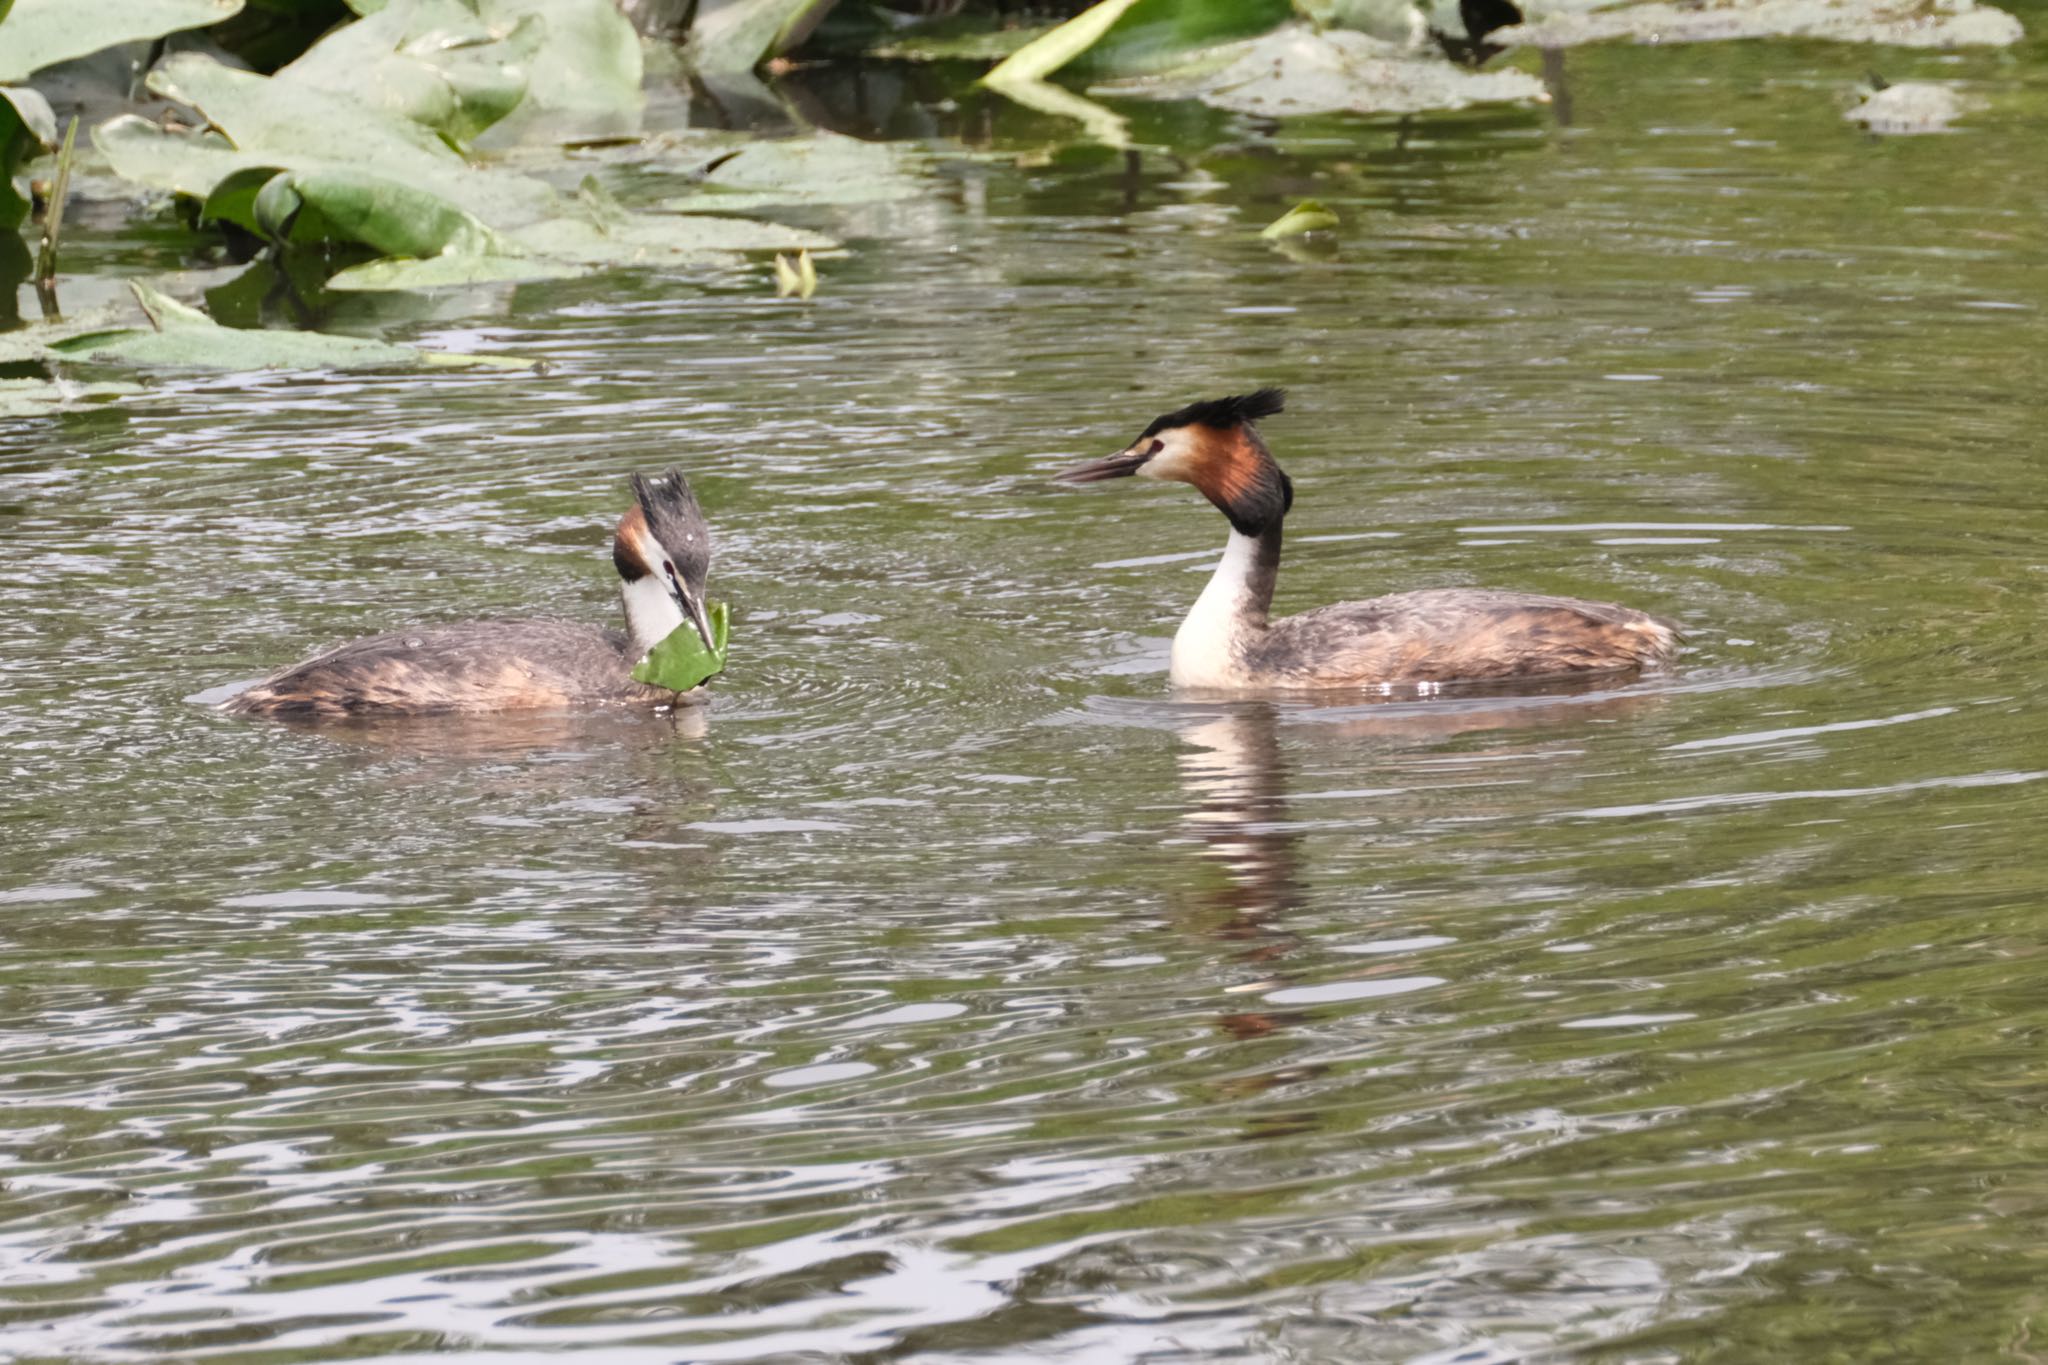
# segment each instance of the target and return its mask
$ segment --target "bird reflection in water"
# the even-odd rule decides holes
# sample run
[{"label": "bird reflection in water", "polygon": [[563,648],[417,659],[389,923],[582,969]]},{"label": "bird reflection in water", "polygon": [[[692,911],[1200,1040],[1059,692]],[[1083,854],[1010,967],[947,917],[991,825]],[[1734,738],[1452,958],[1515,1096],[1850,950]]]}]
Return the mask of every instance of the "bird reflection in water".
[{"label": "bird reflection in water", "polygon": [[[1285,701],[1245,700],[1192,710],[1178,729],[1189,748],[1178,757],[1187,806],[1182,819],[1225,879],[1197,902],[1214,937],[1244,947],[1238,958],[1262,969],[1259,978],[1236,989],[1267,994],[1279,983],[1270,972],[1304,940],[1280,921],[1306,899],[1300,852],[1304,826],[1289,817],[1290,765],[1282,727],[1320,748],[1339,740],[1356,759],[1356,771],[1366,773],[1389,753],[1485,732],[1501,733],[1500,753],[1538,731],[1560,732],[1657,702],[1660,694],[1627,679],[1567,679],[1540,689],[1475,686],[1439,692],[1424,702],[1411,697],[1375,701],[1317,696]],[[1311,1017],[1303,1011],[1233,1011],[1219,1016],[1219,1028],[1238,1039],[1261,1038]],[[1252,1090],[1303,1077],[1298,1069],[1239,1080]]]}]

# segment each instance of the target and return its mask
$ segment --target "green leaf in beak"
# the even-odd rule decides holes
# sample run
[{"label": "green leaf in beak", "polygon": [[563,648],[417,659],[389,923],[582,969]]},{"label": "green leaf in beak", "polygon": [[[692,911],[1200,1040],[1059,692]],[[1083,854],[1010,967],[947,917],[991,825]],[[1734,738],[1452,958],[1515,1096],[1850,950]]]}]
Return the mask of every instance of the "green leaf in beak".
[{"label": "green leaf in beak", "polygon": [[1335,229],[1340,225],[1337,215],[1315,199],[1305,199],[1280,218],[1261,231],[1260,236],[1268,241]]},{"label": "green leaf in beak", "polygon": [[715,640],[715,649],[707,649],[695,626],[686,620],[656,645],[632,671],[631,676],[636,682],[684,693],[723,671],[727,659],[728,629],[728,606],[723,602],[711,604],[709,613]]}]

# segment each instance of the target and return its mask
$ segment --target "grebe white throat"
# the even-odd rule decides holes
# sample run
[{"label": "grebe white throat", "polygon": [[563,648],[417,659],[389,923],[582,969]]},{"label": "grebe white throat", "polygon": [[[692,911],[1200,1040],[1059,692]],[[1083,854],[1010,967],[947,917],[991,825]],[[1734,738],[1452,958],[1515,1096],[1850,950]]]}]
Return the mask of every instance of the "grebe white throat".
[{"label": "grebe white throat", "polygon": [[650,572],[635,580],[621,584],[621,599],[636,663],[678,627],[685,623],[686,618],[661,575]]},{"label": "grebe white throat", "polygon": [[1266,625],[1267,603],[1260,601],[1252,582],[1260,545],[1257,539],[1233,529],[1214,574],[1173,637],[1169,677],[1173,685],[1191,687],[1229,687],[1243,684],[1245,644]]}]

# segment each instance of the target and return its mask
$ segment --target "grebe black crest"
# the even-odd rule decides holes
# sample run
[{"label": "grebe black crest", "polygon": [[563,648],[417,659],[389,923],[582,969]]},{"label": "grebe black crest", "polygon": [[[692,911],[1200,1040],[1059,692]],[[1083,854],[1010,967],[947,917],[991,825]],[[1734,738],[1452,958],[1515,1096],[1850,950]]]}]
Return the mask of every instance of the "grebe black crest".
[{"label": "grebe black crest", "polygon": [[[704,590],[712,553],[709,527],[684,475],[673,468],[651,479],[635,473],[631,481],[635,502],[618,521],[612,546],[627,629],[622,632],[576,622],[547,619],[477,621],[404,630],[351,642],[285,670],[226,701],[223,709],[235,713],[318,719],[365,715],[472,713],[616,703],[651,705],[676,702],[679,694],[633,681],[631,671],[653,646],[686,622],[712,643]],[[701,699],[701,688],[682,699]]]},{"label": "grebe black crest", "polygon": [[1157,418],[1124,450],[1057,475],[1062,482],[1085,483],[1132,476],[1189,483],[1227,516],[1232,530],[1219,567],[1173,639],[1170,678],[1178,686],[1233,690],[1349,688],[1612,673],[1660,666],[1675,653],[1675,627],[1646,613],[1613,604],[1518,592],[1468,589],[1431,589],[1341,603],[1277,620],[1268,617],[1281,557],[1282,523],[1293,502],[1293,487],[1257,431],[1256,422],[1284,411],[1285,391],[1266,387],[1252,393],[1199,402]]}]

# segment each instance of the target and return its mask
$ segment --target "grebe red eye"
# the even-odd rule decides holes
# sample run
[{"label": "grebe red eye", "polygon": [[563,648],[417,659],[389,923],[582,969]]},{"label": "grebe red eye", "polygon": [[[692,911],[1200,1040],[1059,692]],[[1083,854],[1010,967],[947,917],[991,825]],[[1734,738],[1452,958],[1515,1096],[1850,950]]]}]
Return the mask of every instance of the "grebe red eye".
[{"label": "grebe red eye", "polygon": [[663,571],[670,576],[674,576],[675,570],[673,563],[667,560],[663,560]]},{"label": "grebe red eye", "polygon": [[1163,450],[1164,445],[1163,440],[1155,438],[1152,442],[1149,451],[1147,452],[1148,456],[1155,456]]}]

